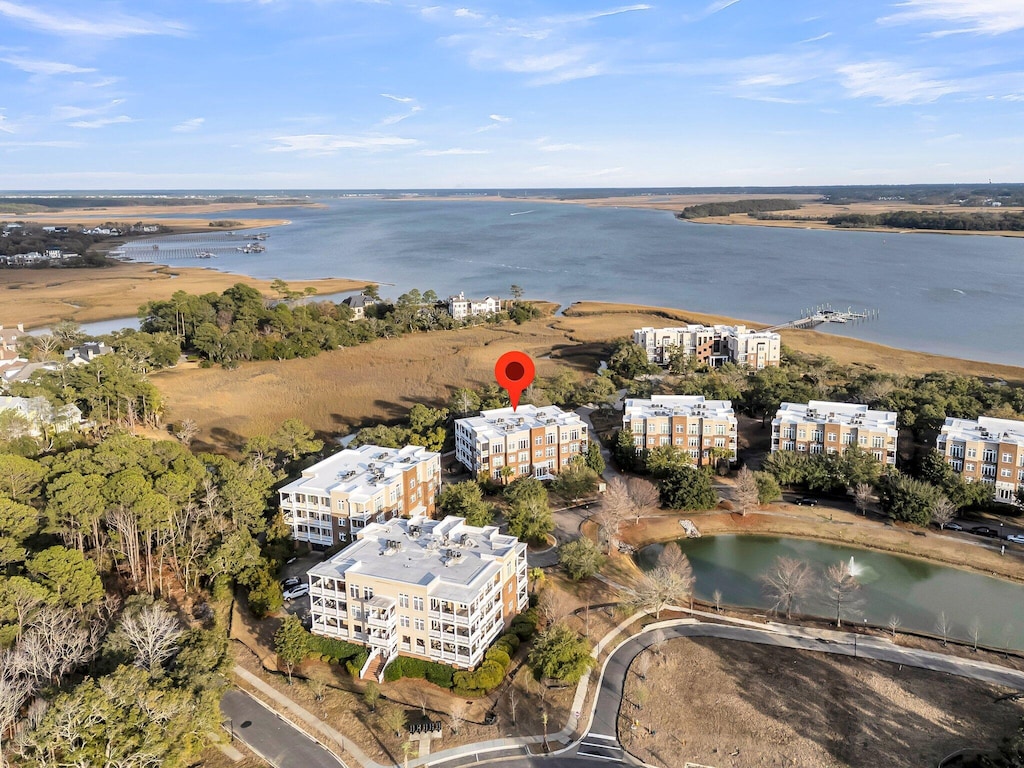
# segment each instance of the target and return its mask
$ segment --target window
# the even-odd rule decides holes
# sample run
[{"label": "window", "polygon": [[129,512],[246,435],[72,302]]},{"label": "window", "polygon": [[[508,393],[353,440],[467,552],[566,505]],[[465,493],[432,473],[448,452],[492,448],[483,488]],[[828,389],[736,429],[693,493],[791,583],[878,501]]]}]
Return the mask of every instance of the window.
[{"label": "window", "polygon": [[490,454],[497,454],[504,452],[502,444],[496,443],[491,443],[490,446]]},{"label": "window", "polygon": [[974,448],[968,448],[966,452],[967,456],[967,458],[977,458],[977,450]]},{"label": "window", "polygon": [[416,618],[414,621],[414,629],[418,631],[424,631],[425,627],[425,621],[421,618]]},{"label": "window", "polygon": [[793,441],[787,441],[784,445],[784,450],[794,450],[795,448],[795,442]]},{"label": "window", "polygon": [[968,472],[974,472],[975,470],[975,464],[972,462],[967,462],[965,465],[965,471]]},{"label": "window", "polygon": [[852,432],[848,432],[841,435],[841,443],[848,445],[853,444],[855,435]]},{"label": "window", "polygon": [[1010,478],[1012,474],[1011,470],[1008,468],[1004,468],[1000,470],[1000,476],[1006,478]]},{"label": "window", "polygon": [[[829,432],[826,439],[830,442],[835,442],[837,438],[836,432]],[[821,433],[815,432],[815,440],[820,442],[820,438],[817,436]]]},{"label": "window", "polygon": [[881,436],[873,436],[872,439],[872,444],[871,442],[873,448],[880,448],[884,447],[884,438]]},{"label": "window", "polygon": [[872,456],[875,460],[879,461],[883,461],[883,452],[881,451],[873,451]]},{"label": "window", "polygon": [[399,623],[401,627],[406,628],[410,627],[410,620],[408,616],[401,615],[399,618]]},{"label": "window", "polygon": [[662,446],[665,446],[670,444],[670,437],[666,436],[661,436],[659,440],[659,444]]},{"label": "window", "polygon": [[359,598],[359,588],[356,584],[351,584],[349,588],[349,593],[351,597],[355,598]]},{"label": "window", "polygon": [[[794,427],[788,427],[782,430],[782,435],[783,437],[792,439],[796,437],[796,431]],[[801,438],[805,436],[802,431]]]},{"label": "window", "polygon": [[823,430],[815,430],[812,434],[812,440],[820,443],[823,439]]},{"label": "window", "polygon": [[399,607],[404,608],[409,608],[409,596],[406,594],[399,593],[398,597]]},{"label": "window", "polygon": [[799,431],[798,436],[800,440],[806,439],[806,430],[802,428]]},{"label": "window", "polygon": [[363,600],[371,600],[374,596],[374,592],[373,588],[368,586],[363,586]]},{"label": "window", "polygon": [[642,434],[644,431],[644,423],[635,421],[631,423],[631,431],[636,434]]},{"label": "window", "polygon": [[715,435],[726,435],[726,429],[725,425],[715,425]]},{"label": "window", "polygon": [[554,444],[555,442],[555,436],[553,433],[551,434],[546,435],[546,440],[547,444]]},{"label": "window", "polygon": [[535,440],[535,445],[543,445],[543,436],[537,436]]},{"label": "window", "polygon": [[695,423],[688,424],[688,434],[695,435],[699,434],[699,424]]},{"label": "window", "polygon": [[1008,453],[1002,453],[1002,463],[1012,463],[1013,459],[1012,454]]},{"label": "window", "polygon": [[996,450],[985,450],[983,454],[983,461],[990,463],[994,463],[996,460]]},{"label": "window", "polygon": [[725,439],[723,438],[716,438],[715,441],[715,447],[725,447]]},{"label": "window", "polygon": [[529,449],[529,441],[524,439],[518,442],[518,448],[521,452]]},{"label": "window", "polygon": [[413,596],[413,609],[417,611],[424,611],[424,602],[422,597]]},{"label": "window", "polygon": [[858,437],[858,441],[859,445],[864,446],[868,445],[868,439],[867,435],[859,435]]},{"label": "window", "polygon": [[685,439],[681,437],[677,437],[675,441],[675,445],[679,446],[683,446],[685,443]]},{"label": "window", "polygon": [[675,432],[680,434],[685,433],[685,426],[681,424],[677,424],[675,428]]},{"label": "window", "polygon": [[570,439],[573,440],[579,440],[579,429],[575,429],[570,432]]},{"label": "window", "polygon": [[553,447],[547,447],[545,451],[545,456],[547,457],[551,457],[555,456],[556,448],[552,446]]}]

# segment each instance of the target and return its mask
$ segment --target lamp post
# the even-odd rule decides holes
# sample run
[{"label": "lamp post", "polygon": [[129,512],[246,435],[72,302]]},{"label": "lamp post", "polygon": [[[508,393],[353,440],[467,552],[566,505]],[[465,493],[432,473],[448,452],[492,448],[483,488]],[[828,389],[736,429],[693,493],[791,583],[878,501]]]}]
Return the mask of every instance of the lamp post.
[{"label": "lamp post", "polygon": [[233,743],[234,739],[233,722],[233,718],[229,717],[229,725],[230,743]]}]

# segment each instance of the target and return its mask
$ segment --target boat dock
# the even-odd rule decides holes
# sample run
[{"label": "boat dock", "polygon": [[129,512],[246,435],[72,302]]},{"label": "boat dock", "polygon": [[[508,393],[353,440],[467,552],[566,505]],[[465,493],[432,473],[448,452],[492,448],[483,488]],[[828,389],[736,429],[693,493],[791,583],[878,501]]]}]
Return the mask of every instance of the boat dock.
[{"label": "boat dock", "polygon": [[843,310],[835,310],[828,304],[804,310],[799,318],[791,321],[773,326],[764,330],[775,331],[791,328],[802,329],[811,329],[827,323],[843,324],[864,322],[877,319],[879,315],[878,309],[865,309],[861,311],[855,311],[850,308]]}]

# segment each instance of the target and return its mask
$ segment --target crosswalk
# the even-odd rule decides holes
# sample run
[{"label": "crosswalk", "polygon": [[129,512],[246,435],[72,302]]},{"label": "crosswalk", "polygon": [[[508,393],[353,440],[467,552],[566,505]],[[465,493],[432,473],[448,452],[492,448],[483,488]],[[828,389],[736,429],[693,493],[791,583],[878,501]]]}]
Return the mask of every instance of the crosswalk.
[{"label": "crosswalk", "polygon": [[577,748],[577,756],[594,758],[622,763],[623,750],[615,736],[604,735],[591,732],[584,737]]}]

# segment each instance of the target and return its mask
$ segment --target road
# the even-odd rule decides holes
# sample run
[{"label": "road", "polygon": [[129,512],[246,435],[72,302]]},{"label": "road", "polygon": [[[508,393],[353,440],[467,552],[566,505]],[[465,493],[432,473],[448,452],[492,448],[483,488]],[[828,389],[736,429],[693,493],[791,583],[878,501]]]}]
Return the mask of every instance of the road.
[{"label": "road", "polygon": [[301,731],[269,710],[248,694],[239,690],[228,690],[221,699],[221,708],[235,739],[243,742],[270,764],[279,768],[290,768],[295,765],[304,768],[346,768],[344,763]]}]

